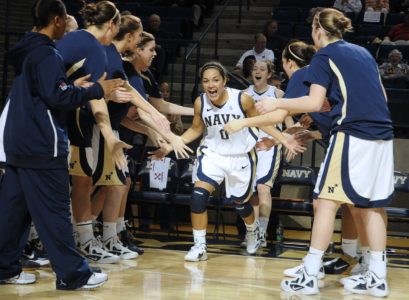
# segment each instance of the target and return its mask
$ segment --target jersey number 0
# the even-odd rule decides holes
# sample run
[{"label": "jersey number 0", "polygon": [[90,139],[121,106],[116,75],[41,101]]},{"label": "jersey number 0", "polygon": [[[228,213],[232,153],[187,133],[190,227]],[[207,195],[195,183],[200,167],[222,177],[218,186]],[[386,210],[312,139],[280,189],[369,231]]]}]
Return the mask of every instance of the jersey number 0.
[{"label": "jersey number 0", "polygon": [[225,140],[229,139],[229,136],[227,132],[223,129],[220,130],[221,139]]}]

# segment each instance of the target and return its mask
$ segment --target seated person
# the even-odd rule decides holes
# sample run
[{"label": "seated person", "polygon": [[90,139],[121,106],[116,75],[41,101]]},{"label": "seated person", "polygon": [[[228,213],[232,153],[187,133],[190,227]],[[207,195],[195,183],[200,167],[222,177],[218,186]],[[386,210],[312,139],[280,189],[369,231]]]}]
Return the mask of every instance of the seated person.
[{"label": "seated person", "polygon": [[409,45],[409,13],[406,13],[404,18],[404,22],[396,25],[391,29],[385,37],[382,43],[383,44],[405,45]]},{"label": "seated person", "polygon": [[382,80],[388,80],[393,79],[404,78],[409,79],[409,67],[407,64],[402,62],[402,54],[399,50],[395,49],[389,53],[388,57],[388,61],[382,64],[379,68],[379,70]]},{"label": "seated person", "polygon": [[271,50],[266,48],[267,43],[267,39],[265,35],[262,33],[257,33],[254,38],[255,43],[253,49],[247,51],[243,53],[236,65],[235,70],[239,70],[243,68],[243,62],[246,57],[250,55],[253,55],[256,59],[257,61],[262,60],[268,60],[274,63],[274,57],[275,59],[274,52]]},{"label": "seated person", "polygon": [[347,13],[352,12],[356,14],[358,14],[362,9],[362,4],[361,0],[335,0],[333,7],[343,12]]}]

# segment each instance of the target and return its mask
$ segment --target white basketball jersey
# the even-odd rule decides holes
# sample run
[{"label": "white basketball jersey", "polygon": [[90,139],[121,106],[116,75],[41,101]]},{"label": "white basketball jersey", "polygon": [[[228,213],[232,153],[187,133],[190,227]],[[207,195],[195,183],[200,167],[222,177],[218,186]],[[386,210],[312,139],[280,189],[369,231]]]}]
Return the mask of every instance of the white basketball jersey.
[{"label": "white basketball jersey", "polygon": [[231,155],[244,154],[250,152],[254,147],[258,138],[258,130],[255,128],[245,128],[233,134],[229,134],[224,131],[224,125],[228,123],[230,120],[247,118],[241,106],[241,91],[234,89],[226,88],[228,95],[228,99],[222,107],[218,107],[212,104],[208,99],[205,93],[201,94],[201,105],[202,103],[201,113],[202,119],[207,130],[203,140],[204,145],[211,151],[224,155]]},{"label": "white basketball jersey", "polygon": [[[262,99],[268,97],[276,99],[276,87],[274,86],[269,85],[269,87],[265,92],[261,94],[257,93],[254,89],[254,85],[250,85],[246,91],[254,100],[256,103]],[[259,139],[263,138],[264,137],[272,137],[263,131],[261,130],[260,130]],[[282,124],[276,124],[277,128],[279,128],[281,131],[282,129]]]}]

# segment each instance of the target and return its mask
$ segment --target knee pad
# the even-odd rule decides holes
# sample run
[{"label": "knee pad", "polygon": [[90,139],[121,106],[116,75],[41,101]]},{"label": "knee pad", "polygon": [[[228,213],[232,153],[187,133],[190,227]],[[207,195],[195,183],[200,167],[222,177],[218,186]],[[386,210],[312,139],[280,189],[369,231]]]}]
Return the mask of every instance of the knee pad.
[{"label": "knee pad", "polygon": [[206,210],[208,200],[210,193],[206,189],[198,187],[194,187],[191,197],[191,212],[199,214],[205,212]]},{"label": "knee pad", "polygon": [[240,204],[235,204],[235,208],[238,214],[241,218],[246,218],[250,216],[253,212],[253,208],[251,204],[248,202]]}]

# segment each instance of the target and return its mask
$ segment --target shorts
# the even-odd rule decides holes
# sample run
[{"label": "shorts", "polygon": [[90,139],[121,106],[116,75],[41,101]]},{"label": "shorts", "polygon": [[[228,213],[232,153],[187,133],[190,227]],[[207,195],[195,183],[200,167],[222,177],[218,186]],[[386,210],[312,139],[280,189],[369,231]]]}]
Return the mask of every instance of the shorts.
[{"label": "shorts", "polygon": [[282,153],[282,145],[277,146],[273,147],[269,150],[257,151],[257,158],[256,181],[256,185],[263,184],[268,186],[272,188],[280,166]]},{"label": "shorts", "polygon": [[229,156],[216,153],[210,150],[204,145],[203,145],[198,148],[197,171],[197,179],[200,181],[206,182],[216,187],[222,183],[224,179],[225,181],[226,197],[235,202],[240,203],[248,201],[253,192],[253,188],[256,172],[257,156],[254,149],[248,153]]},{"label": "shorts", "polygon": [[75,176],[92,176],[93,154],[91,147],[81,147],[70,145],[69,174]]},{"label": "shorts", "polygon": [[323,163],[321,165],[316,185],[314,191],[314,197],[338,201],[345,203],[353,204],[358,207],[367,208],[385,207],[389,205],[392,200],[394,191],[394,183],[393,140],[365,140],[357,138],[341,132],[337,132],[331,137],[329,148]]},{"label": "shorts", "polygon": [[[93,179],[93,184],[96,186],[107,186],[126,185],[126,177],[129,172],[127,165],[124,169],[118,169],[115,165],[111,158],[111,154],[108,149],[104,139],[97,125],[94,125],[94,128],[92,138],[92,147],[94,158],[93,171],[92,175]],[[118,131],[113,130],[114,134],[119,137]]]}]

